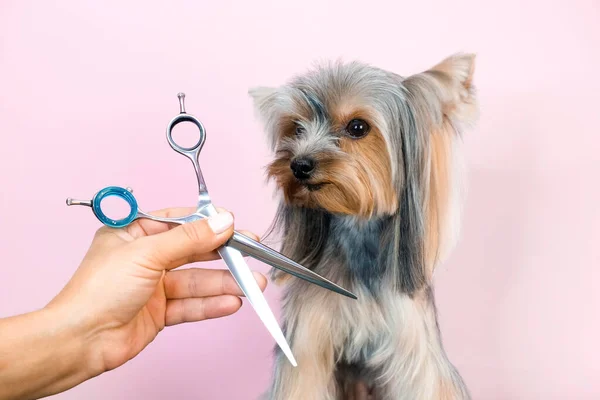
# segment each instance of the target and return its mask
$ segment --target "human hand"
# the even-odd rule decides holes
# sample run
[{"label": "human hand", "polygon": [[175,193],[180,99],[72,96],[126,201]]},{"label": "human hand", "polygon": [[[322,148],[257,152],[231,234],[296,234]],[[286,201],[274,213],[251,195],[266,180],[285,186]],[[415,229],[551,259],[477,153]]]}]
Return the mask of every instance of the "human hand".
[{"label": "human hand", "polygon": [[[116,368],[135,356],[149,344],[165,326],[226,316],[234,313],[242,306],[242,293],[229,271],[193,268],[178,270],[174,269],[188,263],[218,259],[217,249],[233,235],[233,215],[220,209],[219,214],[209,219],[172,227],[166,224],[142,218],[123,229],[102,228],[98,230],[89,250],[75,274],[65,287],[48,305],[45,309],[52,310],[58,319],[64,319],[84,336],[90,350],[87,356],[94,371],[91,376]],[[189,209],[169,209],[152,214],[163,217],[174,217],[189,214]],[[267,281],[263,274],[253,273],[262,291],[266,287]],[[244,233],[257,239],[255,235]]]}]

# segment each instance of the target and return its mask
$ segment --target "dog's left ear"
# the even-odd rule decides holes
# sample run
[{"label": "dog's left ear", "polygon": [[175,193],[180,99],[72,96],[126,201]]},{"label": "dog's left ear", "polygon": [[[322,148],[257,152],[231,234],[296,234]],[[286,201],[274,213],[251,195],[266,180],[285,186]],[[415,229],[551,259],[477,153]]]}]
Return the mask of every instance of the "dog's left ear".
[{"label": "dog's left ear", "polygon": [[255,115],[263,125],[269,138],[270,145],[272,149],[274,148],[277,135],[277,131],[278,121],[280,117],[280,111],[283,100],[279,89],[270,87],[256,87],[249,90],[248,93],[253,100],[254,105]]},{"label": "dog's left ear", "polygon": [[261,119],[264,115],[266,111],[268,113],[270,107],[272,106],[277,94],[277,89],[270,87],[254,87],[249,90],[248,93],[253,100],[255,109],[258,113]]},{"label": "dog's left ear", "polygon": [[473,79],[475,68],[475,54],[457,53],[445,59],[431,68],[421,73],[408,77],[404,82],[405,87],[415,96],[420,98],[430,105],[437,103],[441,105],[441,116],[448,118],[454,123],[472,125],[478,117],[478,112],[475,95],[475,88],[473,84]]}]

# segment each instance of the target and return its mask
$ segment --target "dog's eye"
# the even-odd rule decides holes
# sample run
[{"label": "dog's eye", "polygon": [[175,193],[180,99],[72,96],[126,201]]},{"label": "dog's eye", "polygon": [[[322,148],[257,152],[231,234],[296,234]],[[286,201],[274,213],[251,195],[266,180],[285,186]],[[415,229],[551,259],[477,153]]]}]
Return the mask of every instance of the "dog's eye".
[{"label": "dog's eye", "polygon": [[366,121],[359,119],[353,119],[346,127],[347,134],[353,138],[360,138],[366,136],[370,129],[370,127]]},{"label": "dog's eye", "polygon": [[300,136],[305,133],[305,129],[301,126],[300,125],[296,125],[295,132],[296,136]]}]

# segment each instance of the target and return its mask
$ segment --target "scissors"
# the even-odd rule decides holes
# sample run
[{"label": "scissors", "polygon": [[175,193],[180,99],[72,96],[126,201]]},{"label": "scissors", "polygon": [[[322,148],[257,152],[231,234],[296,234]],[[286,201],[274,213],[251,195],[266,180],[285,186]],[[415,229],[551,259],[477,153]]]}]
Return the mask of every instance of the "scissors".
[{"label": "scissors", "polygon": [[[192,162],[196,175],[199,192],[196,212],[186,216],[174,218],[164,218],[151,215],[141,210],[131,188],[108,186],[96,193],[91,200],[77,200],[69,198],[66,202],[68,206],[77,205],[90,207],[98,220],[105,225],[114,228],[122,228],[141,218],[168,223],[183,224],[209,217],[218,213],[211,201],[199,164],[199,156],[206,138],[206,132],[202,123],[196,117],[185,112],[185,94],[180,92],[177,96],[179,100],[180,113],[169,122],[166,132],[168,142],[172,149],[186,157]],[[276,268],[317,285],[351,298],[357,299],[356,295],[344,289],[270,248],[236,231],[231,237],[218,251],[242,291],[255,310],[262,321],[290,362],[295,367],[297,363],[285,338],[268,304],[244,259],[244,255],[250,256]],[[179,145],[172,139],[172,133],[175,126],[183,122],[191,122],[199,129],[199,139],[195,145],[188,148]],[[110,219],[101,209],[101,200],[114,195],[128,203],[130,210],[127,216],[120,220]]]}]

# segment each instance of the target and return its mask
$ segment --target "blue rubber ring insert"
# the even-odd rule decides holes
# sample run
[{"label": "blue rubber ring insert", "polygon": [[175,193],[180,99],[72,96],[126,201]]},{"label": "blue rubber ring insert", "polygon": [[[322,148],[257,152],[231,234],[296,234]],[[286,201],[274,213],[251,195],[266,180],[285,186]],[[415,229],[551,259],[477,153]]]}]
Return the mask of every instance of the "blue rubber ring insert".
[{"label": "blue rubber ring insert", "polygon": [[[105,225],[115,228],[121,228],[127,226],[136,218],[138,211],[138,205],[136,200],[132,193],[121,187],[111,186],[103,189],[97,193],[92,201],[92,209],[97,218]],[[102,211],[101,206],[101,202],[105,197],[116,196],[126,201],[130,207],[130,211],[128,216],[120,220],[114,220],[105,215]]]}]

